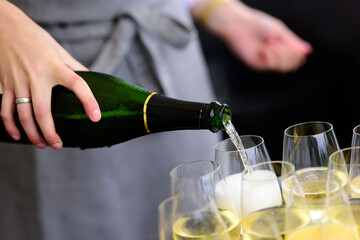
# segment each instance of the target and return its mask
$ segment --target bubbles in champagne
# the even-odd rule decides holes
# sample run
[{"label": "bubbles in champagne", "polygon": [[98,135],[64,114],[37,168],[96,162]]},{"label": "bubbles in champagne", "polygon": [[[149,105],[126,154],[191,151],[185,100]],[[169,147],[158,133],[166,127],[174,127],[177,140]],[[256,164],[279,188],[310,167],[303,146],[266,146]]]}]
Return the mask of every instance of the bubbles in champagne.
[{"label": "bubbles in champagne", "polygon": [[234,208],[234,212],[239,213],[240,213],[241,199],[241,187],[242,173],[238,173],[236,174],[230,175],[226,177],[227,178],[221,180],[216,184],[215,191],[215,198],[217,206],[221,209],[230,209]]},{"label": "bubbles in champagne", "polygon": [[[344,172],[336,170],[331,170],[331,181],[328,182],[328,176],[329,172],[327,167],[312,167],[310,168],[306,168],[296,171],[296,175],[298,180],[300,184],[310,211],[310,214],[313,221],[318,221],[322,216],[324,211],[325,201],[328,193],[331,196],[338,192],[348,184],[348,180],[347,176]],[[289,190],[294,177],[293,176],[284,180],[283,189],[286,193]],[[295,191],[299,191],[296,188]]]},{"label": "bubbles in champagne", "polygon": [[287,208],[284,206],[278,206],[280,207],[275,207],[261,210],[250,214],[247,218],[243,220],[243,228],[244,234],[243,238],[251,240],[257,240],[264,239],[270,240],[284,239],[279,235],[283,236],[292,231],[303,228],[309,224],[310,224],[311,220],[307,212],[300,208]]},{"label": "bubbles in champagne", "polygon": [[211,213],[204,215],[198,220],[195,216],[191,217],[186,217],[178,219],[174,224],[173,231],[175,240],[217,240],[221,239],[232,240],[238,240],[240,236],[240,232],[241,228],[239,219],[233,212],[226,210],[221,210],[220,212],[222,219],[226,225],[224,229],[218,221],[216,216]]},{"label": "bubbles in champagne", "polygon": [[327,167],[318,167],[314,168],[307,168],[296,171],[297,176],[305,195],[306,199],[309,203],[317,202],[319,199],[322,200],[326,198],[327,194],[327,186],[330,196],[336,193],[348,183],[348,179],[345,173],[341,171],[336,170],[332,170],[331,173],[332,178],[330,182],[328,182],[328,174],[329,174]]},{"label": "bubbles in champagne", "polygon": [[242,187],[242,192],[245,193],[246,191],[246,197],[242,198],[242,210],[245,217],[248,213],[257,211],[263,209],[282,205],[282,196],[280,186],[279,186],[276,174],[274,172],[267,170],[256,170],[243,176]]}]

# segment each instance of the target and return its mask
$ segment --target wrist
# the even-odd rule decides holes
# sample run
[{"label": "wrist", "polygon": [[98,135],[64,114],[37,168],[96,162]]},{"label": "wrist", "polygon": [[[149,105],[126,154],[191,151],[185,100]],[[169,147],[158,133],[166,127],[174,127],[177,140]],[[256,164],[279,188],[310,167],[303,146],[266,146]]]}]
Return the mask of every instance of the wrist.
[{"label": "wrist", "polygon": [[12,3],[6,0],[0,0],[0,20],[6,21],[19,15],[20,14],[25,14],[19,8]]},{"label": "wrist", "polygon": [[192,17],[204,27],[211,32],[217,35],[223,36],[227,32],[234,26],[238,25],[239,22],[246,21],[247,16],[249,7],[237,0],[198,0],[193,6],[190,10]]},{"label": "wrist", "polygon": [[202,25],[206,27],[209,23],[209,22],[214,15],[218,15],[219,12],[223,12],[221,11],[229,6],[226,6],[235,0],[199,0],[191,7],[190,11],[193,18]]}]

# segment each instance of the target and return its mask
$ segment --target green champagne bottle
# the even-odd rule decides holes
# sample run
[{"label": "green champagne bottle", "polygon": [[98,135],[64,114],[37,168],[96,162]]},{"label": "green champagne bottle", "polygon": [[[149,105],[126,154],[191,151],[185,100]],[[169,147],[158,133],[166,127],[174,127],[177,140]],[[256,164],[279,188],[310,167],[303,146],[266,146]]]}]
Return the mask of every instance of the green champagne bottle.
[{"label": "green champagne bottle", "polygon": [[[79,75],[87,82],[100,106],[102,117],[99,122],[94,122],[90,121],[85,112],[83,106],[74,93],[61,86],[57,86],[53,88],[52,97],[52,112],[57,133],[59,134],[63,142],[64,147],[94,148],[114,145],[131,139],[152,133],[175,130],[196,129],[208,129],[213,132],[217,132],[224,129],[222,118],[231,116],[231,111],[228,105],[215,102],[207,104],[202,103],[185,101],[169,98],[163,95],[149,92],[137,86],[131,84],[121,79],[108,75],[100,73],[82,71],[84,72],[75,72]],[[21,129],[22,138],[18,141],[14,141],[6,132],[2,121],[0,119],[0,141],[12,143],[30,143],[18,120],[16,115],[17,126]],[[0,107],[2,96],[0,93]]]}]

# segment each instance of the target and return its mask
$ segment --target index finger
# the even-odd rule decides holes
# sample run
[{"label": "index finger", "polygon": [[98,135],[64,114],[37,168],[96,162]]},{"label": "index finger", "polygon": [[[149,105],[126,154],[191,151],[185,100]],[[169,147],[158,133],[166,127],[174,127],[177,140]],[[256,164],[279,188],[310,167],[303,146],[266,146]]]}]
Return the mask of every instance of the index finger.
[{"label": "index finger", "polygon": [[100,108],[90,88],[83,78],[82,78],[70,69],[68,69],[62,74],[64,74],[62,79],[61,79],[59,83],[75,93],[75,94],[82,103],[84,107],[85,111],[87,115],[90,119],[91,121],[96,122],[100,120],[101,118]]}]

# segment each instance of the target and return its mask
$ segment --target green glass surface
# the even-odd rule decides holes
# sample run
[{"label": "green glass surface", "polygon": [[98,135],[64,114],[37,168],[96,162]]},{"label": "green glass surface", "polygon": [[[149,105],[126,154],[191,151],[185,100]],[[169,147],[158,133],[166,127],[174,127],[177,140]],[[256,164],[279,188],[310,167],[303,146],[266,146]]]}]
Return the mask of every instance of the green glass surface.
[{"label": "green glass surface", "polygon": [[[142,88],[131,84],[119,78],[100,73],[92,72],[75,72],[79,75],[86,81],[93,93],[100,106],[102,118],[99,122],[93,122],[87,117],[82,104],[75,95],[74,93],[61,86],[57,86],[53,88],[52,97],[52,112],[57,133],[59,134],[63,142],[64,147],[92,148],[108,146],[119,143],[148,134],[144,124],[144,116],[143,111],[145,102],[150,93]],[[229,106],[215,102],[208,104],[178,100],[169,98],[159,94],[155,94],[150,99],[147,105],[147,113],[148,127],[152,133],[166,131],[189,129],[208,129],[211,131],[216,132],[223,129],[222,122],[222,114],[232,115]],[[0,141],[15,143],[29,143],[25,133],[21,127],[15,111],[15,118],[20,129],[22,137],[20,141],[16,142],[6,132],[2,121],[0,121]],[[2,96],[0,93],[0,107]]]}]

